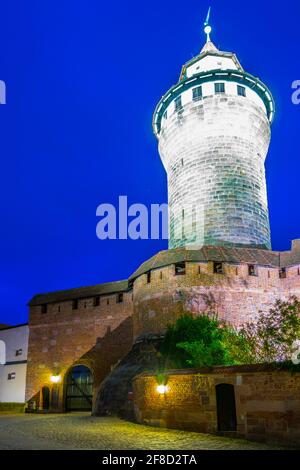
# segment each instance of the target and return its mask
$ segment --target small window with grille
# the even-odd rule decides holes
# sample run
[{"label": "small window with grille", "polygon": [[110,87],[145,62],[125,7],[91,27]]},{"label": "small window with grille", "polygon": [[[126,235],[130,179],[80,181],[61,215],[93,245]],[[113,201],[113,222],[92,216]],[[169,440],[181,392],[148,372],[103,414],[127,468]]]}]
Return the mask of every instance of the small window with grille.
[{"label": "small window with grille", "polygon": [[175,264],[175,275],[185,275],[186,273],[186,266],[185,262],[179,262]]},{"label": "small window with grille", "polygon": [[237,92],[238,96],[241,96],[246,97],[246,88],[242,86],[238,85],[237,86]]},{"label": "small window with grille", "polygon": [[202,86],[198,86],[198,87],[193,88],[193,101],[197,101],[201,99],[202,97]]},{"label": "small window with grille", "polygon": [[287,276],[286,268],[284,267],[280,269],[279,272],[279,278],[282,279],[286,278]]},{"label": "small window with grille", "polygon": [[225,93],[225,84],[223,83],[215,83],[215,92],[216,94]]},{"label": "small window with grille", "polygon": [[257,266],[256,266],[252,264],[248,265],[248,272],[249,276],[257,276],[258,274],[257,270]]},{"label": "small window with grille", "polygon": [[182,108],[182,103],[181,96],[177,97],[174,101],[175,105],[175,111],[177,112],[181,110]]},{"label": "small window with grille", "polygon": [[47,304],[43,304],[42,306],[41,304],[41,313],[43,314],[47,313]]},{"label": "small window with grille", "polygon": [[224,273],[224,269],[223,264],[222,262],[214,262],[213,265],[213,272],[217,274],[222,274]]}]

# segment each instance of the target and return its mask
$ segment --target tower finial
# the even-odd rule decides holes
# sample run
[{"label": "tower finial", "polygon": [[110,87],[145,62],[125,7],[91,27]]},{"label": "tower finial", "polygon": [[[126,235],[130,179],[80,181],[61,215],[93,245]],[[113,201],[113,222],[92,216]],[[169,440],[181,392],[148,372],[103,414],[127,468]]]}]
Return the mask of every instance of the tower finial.
[{"label": "tower finial", "polygon": [[211,8],[212,7],[209,7],[205,22],[204,23],[204,31],[207,36],[207,42],[210,42],[210,34],[212,29],[209,23]]}]

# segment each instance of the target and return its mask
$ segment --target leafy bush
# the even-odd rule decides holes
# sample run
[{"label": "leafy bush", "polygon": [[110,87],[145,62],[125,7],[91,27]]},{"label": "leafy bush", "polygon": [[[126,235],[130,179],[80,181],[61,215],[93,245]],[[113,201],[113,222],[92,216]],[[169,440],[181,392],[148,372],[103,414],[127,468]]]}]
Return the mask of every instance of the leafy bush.
[{"label": "leafy bush", "polygon": [[300,302],[295,296],[286,301],[277,300],[274,305],[268,312],[260,313],[256,323],[248,323],[238,330],[231,327],[219,321],[216,315],[202,315],[195,317],[189,314],[183,314],[175,324],[169,326],[164,340],[161,347],[161,352],[165,359],[165,367],[185,368],[190,367],[243,364],[264,363],[290,361],[294,352],[295,358],[295,343],[300,340]]},{"label": "leafy bush", "polygon": [[169,326],[163,343],[161,347],[161,352],[165,358],[167,367],[176,367],[181,368],[220,365],[227,365],[237,363],[234,358],[228,344],[231,338],[235,338],[237,334],[234,330],[223,324],[214,316],[202,315],[195,317],[185,314],[179,318],[175,324]]},{"label": "leafy bush", "polygon": [[300,339],[300,302],[295,296],[291,296],[287,301],[277,300],[272,308],[268,311],[260,314],[257,323],[248,323],[241,329],[240,334],[244,337],[246,342],[250,345],[251,352],[250,357],[251,362],[261,363],[264,362],[278,362],[291,360],[293,354],[296,348],[296,344]]}]

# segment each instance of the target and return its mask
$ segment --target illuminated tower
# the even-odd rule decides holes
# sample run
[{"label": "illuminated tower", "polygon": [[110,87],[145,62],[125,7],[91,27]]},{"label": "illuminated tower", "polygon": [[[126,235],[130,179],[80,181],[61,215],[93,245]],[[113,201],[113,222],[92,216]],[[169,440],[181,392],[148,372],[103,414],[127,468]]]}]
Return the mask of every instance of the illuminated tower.
[{"label": "illuminated tower", "polygon": [[169,248],[191,245],[248,246],[252,247],[271,248],[265,173],[264,164],[270,140],[270,125],[274,116],[274,101],[268,88],[257,78],[244,71],[235,54],[218,50],[210,39],[211,28],[206,20],[204,30],[208,37],[201,53],[183,65],[179,81],[162,97],[155,110],[153,120],[153,128],[159,143],[159,152],[168,176],[169,224]]}]

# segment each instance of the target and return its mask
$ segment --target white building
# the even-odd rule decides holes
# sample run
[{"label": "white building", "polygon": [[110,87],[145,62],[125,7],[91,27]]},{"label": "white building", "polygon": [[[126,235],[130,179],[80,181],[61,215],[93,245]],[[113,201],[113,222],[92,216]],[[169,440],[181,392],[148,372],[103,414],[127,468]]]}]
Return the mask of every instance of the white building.
[{"label": "white building", "polygon": [[20,324],[22,325],[10,326],[0,326],[0,403],[25,403],[25,398],[26,373],[27,367],[27,359],[28,343],[29,329],[27,324]]}]

